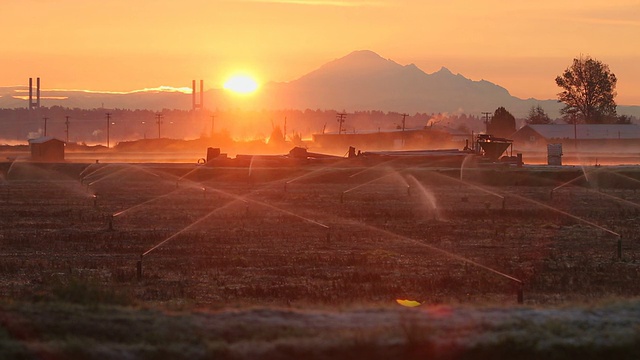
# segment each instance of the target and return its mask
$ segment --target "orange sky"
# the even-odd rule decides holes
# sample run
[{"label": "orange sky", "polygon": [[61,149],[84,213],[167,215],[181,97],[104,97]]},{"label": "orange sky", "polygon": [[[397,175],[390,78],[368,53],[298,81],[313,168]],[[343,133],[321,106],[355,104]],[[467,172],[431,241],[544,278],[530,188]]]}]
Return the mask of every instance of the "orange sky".
[{"label": "orange sky", "polygon": [[551,99],[559,90],[553,80],[580,54],[589,55],[608,64],[618,78],[618,104],[640,105],[640,2],[627,0],[540,0],[536,1],[468,0],[433,1],[427,0],[131,0],[90,1],[86,0],[3,0],[0,22],[3,28],[0,85],[27,84],[28,77],[41,77],[45,88],[127,91],[164,85],[177,87],[190,86],[192,79],[204,79],[207,88],[219,88],[231,73],[239,71],[250,72],[262,82],[293,80],[329,61],[357,50],[368,49],[404,65],[413,63],[430,74],[443,66],[474,80],[485,79],[507,88],[513,95],[523,98]]}]

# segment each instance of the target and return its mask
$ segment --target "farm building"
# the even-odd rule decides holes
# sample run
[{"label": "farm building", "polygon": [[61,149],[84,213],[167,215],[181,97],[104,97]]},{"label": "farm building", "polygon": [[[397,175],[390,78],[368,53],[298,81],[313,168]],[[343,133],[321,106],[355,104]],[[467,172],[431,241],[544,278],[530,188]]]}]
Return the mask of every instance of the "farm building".
[{"label": "farm building", "polygon": [[430,128],[413,129],[386,131],[361,131],[350,133],[335,133],[313,134],[313,142],[321,148],[326,149],[345,149],[351,146],[361,149],[373,150],[426,149],[437,149],[451,147],[455,148],[464,146],[464,141],[446,131]]},{"label": "farm building", "polygon": [[31,161],[53,162],[64,161],[65,151],[65,142],[51,137],[42,137],[35,139],[30,139],[29,144],[31,155]]},{"label": "farm building", "polygon": [[546,150],[547,144],[560,143],[567,149],[577,148],[597,152],[607,152],[611,151],[626,152],[640,152],[640,126],[633,124],[576,124],[541,124],[539,125],[525,125],[510,137],[514,140],[514,146],[520,150]]}]

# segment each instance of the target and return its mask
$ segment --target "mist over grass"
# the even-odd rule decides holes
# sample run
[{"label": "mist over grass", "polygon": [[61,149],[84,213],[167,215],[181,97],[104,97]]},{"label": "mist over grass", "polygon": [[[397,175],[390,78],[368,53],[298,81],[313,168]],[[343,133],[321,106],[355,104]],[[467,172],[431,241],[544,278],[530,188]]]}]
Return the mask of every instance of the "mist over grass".
[{"label": "mist over grass", "polygon": [[347,307],[342,309],[302,308],[291,309],[255,307],[220,310],[186,311],[144,307],[115,305],[107,299],[103,304],[91,296],[78,303],[78,289],[68,287],[69,298],[54,300],[19,303],[3,301],[0,305],[0,347],[3,351],[2,359],[52,358],[93,359],[211,359],[487,359],[598,359],[611,356],[616,359],[637,359],[640,353],[640,300],[628,300],[595,305],[554,308],[475,306],[471,307],[442,305],[413,308],[368,306]]}]

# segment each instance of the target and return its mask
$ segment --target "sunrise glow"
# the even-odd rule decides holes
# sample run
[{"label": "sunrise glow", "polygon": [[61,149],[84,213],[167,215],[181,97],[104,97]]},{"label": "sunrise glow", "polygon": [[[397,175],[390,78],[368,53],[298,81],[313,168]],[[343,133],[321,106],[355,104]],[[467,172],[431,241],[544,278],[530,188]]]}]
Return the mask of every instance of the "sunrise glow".
[{"label": "sunrise glow", "polygon": [[240,94],[250,94],[254,92],[258,89],[258,83],[251,77],[247,75],[234,75],[227,80],[223,85],[224,89]]}]

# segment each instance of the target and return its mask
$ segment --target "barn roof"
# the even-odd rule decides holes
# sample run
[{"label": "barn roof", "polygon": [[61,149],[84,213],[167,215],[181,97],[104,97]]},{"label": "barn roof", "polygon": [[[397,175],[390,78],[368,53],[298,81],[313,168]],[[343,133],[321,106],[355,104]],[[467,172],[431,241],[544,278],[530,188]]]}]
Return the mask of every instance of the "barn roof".
[{"label": "barn roof", "polygon": [[572,139],[576,138],[584,140],[619,139],[640,139],[640,126],[633,124],[579,124],[575,126],[571,124],[539,124],[537,125],[527,125],[519,130],[521,130],[528,127],[540,134],[543,137],[547,139]]},{"label": "barn roof", "polygon": [[42,137],[34,139],[29,139],[29,144],[40,144],[45,143],[51,141],[63,142],[64,144],[64,141],[60,140],[50,136],[44,136],[46,137]]}]

